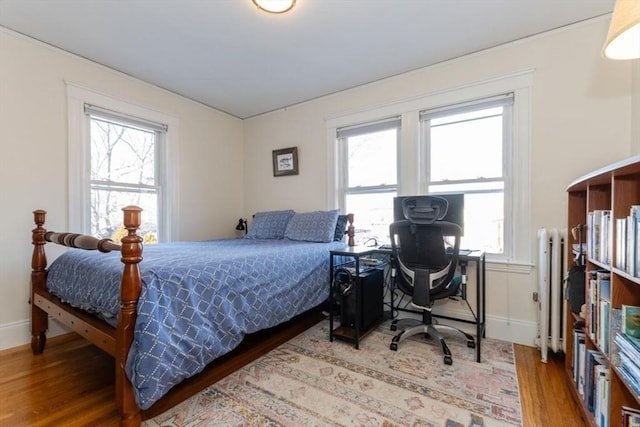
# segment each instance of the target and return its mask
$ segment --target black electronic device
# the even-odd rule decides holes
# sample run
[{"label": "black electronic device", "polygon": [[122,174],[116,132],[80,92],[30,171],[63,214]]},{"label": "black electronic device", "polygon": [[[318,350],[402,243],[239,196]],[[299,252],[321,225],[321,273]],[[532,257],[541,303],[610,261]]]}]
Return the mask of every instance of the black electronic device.
[{"label": "black electronic device", "polygon": [[[352,282],[349,293],[339,293],[340,311],[340,322],[341,326],[353,328],[355,325],[357,309],[360,314],[359,330],[363,331],[366,330],[376,322],[383,318],[383,270],[374,268],[357,276],[351,277]],[[356,293],[352,287],[359,286],[357,294],[358,298],[356,301]]]},{"label": "black electronic device", "polygon": [[[442,221],[451,222],[459,225],[464,233],[464,194],[430,194],[437,197],[441,197],[447,200],[448,204],[447,214],[442,219]],[[394,221],[399,221],[405,219],[402,202],[407,198],[416,196],[396,196],[394,200],[393,210],[394,214]]]}]

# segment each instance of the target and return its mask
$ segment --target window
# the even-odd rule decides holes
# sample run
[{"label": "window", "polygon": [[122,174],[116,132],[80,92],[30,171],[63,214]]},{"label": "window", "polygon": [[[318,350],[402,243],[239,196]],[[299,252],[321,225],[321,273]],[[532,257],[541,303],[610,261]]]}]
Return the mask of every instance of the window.
[{"label": "window", "polygon": [[172,227],[173,218],[171,213],[175,211],[176,199],[172,196],[174,187],[178,185],[177,170],[171,167],[171,145],[178,145],[179,120],[172,116],[77,86],[67,81],[67,91],[69,114],[69,144],[68,148],[69,180],[69,227],[83,233],[117,240],[124,235],[122,208],[128,205],[137,205],[143,209],[140,233],[146,243],[175,240],[179,238],[174,231],[178,227]]},{"label": "window", "polygon": [[157,157],[162,148],[166,126],[146,122],[127,117],[122,117],[86,104],[85,106],[89,127],[90,153],[89,209],[90,217],[90,234],[102,238],[118,238],[123,236],[125,231],[122,224],[122,207],[129,205],[137,205],[144,209],[143,220],[139,232],[144,238],[145,243],[157,242],[161,211],[162,181],[163,171]]},{"label": "window", "polygon": [[[328,204],[355,213],[355,229],[365,231],[370,235],[385,241],[388,225],[393,219],[393,197],[426,194],[465,194],[464,246],[469,249],[485,249],[491,268],[499,270],[508,264],[508,271],[529,272],[532,262],[533,239],[530,206],[530,118],[533,71],[525,71],[425,95],[326,119],[329,174]],[[385,123],[390,131],[387,150],[372,148],[379,157],[370,157],[360,148],[348,149],[383,131],[375,128]],[[390,177],[397,177],[393,183]]]},{"label": "window", "polygon": [[400,126],[400,118],[393,118],[357,126],[340,128],[337,132],[341,163],[340,169],[341,198],[345,212],[358,212],[356,238],[361,244],[371,239],[378,241],[387,241],[389,224],[393,218],[393,198],[397,193],[397,150]]},{"label": "window", "polygon": [[509,201],[505,196],[505,188],[509,188],[509,178],[511,174],[508,169],[505,155],[512,144],[512,116],[513,94],[443,108],[421,111],[420,116],[423,140],[425,145],[424,188],[427,194],[448,193],[463,193],[465,197],[465,209],[463,247],[486,250],[486,253],[505,254],[505,230],[511,229],[511,224],[504,224],[511,219],[506,213]]}]

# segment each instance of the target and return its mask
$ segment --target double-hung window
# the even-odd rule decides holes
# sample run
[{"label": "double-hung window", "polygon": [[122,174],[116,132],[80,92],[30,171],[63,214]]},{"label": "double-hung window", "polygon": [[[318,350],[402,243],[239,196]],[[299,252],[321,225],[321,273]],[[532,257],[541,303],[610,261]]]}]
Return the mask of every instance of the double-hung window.
[{"label": "double-hung window", "polygon": [[175,233],[176,227],[172,227],[172,212],[175,208],[173,189],[177,184],[176,170],[169,161],[172,157],[171,144],[178,144],[180,122],[176,117],[67,82],[69,138],[68,154],[69,170],[69,226],[73,229],[102,238],[111,238],[117,240],[124,236],[122,208],[128,205],[135,205],[142,208],[140,234],[146,243],[175,240],[179,238]]},{"label": "double-hung window", "polygon": [[388,240],[388,228],[393,219],[393,199],[397,194],[397,153],[401,122],[399,116],[355,126],[344,127],[337,129],[339,160],[340,201],[345,212],[357,212],[356,237],[360,244]]},{"label": "double-hung window", "polygon": [[90,233],[95,236],[105,238],[121,238],[124,232],[122,224],[122,206],[135,205],[143,208],[144,214],[140,232],[147,244],[158,240],[159,226],[162,220],[161,209],[163,183],[162,179],[163,175],[162,163],[159,158],[167,129],[164,125],[118,114],[85,104],[85,112],[89,126],[90,154],[89,200]]},{"label": "double-hung window", "polygon": [[505,254],[506,233],[512,229],[510,210],[510,169],[509,153],[513,138],[513,121],[512,117],[513,95],[508,94],[463,104],[421,111],[420,120],[424,145],[424,180],[424,192],[428,194],[449,193],[463,193],[465,205],[463,246],[501,255]]}]

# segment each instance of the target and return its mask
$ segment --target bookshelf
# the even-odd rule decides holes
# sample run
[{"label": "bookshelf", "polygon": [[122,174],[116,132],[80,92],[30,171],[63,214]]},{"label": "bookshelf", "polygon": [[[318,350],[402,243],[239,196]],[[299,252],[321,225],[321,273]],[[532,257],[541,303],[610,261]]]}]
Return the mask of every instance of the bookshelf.
[{"label": "bookshelf", "polygon": [[[571,312],[568,301],[565,308],[566,317],[565,342],[566,353],[565,366],[572,388],[574,397],[582,409],[585,421],[591,426],[625,426],[626,410],[640,410],[640,393],[628,376],[622,362],[630,357],[640,362],[640,348],[637,354],[622,353],[622,349],[615,343],[616,334],[620,333],[622,306],[640,306],[640,219],[636,225],[634,217],[636,206],[640,205],[640,156],[636,156],[594,171],[572,182],[568,188],[568,230],[583,224],[583,247],[586,251],[585,264],[585,303],[584,318]],[[575,266],[578,261],[578,237],[568,233],[568,267]],[[600,407],[593,402],[594,388]],[[596,374],[590,376],[589,369]]]}]

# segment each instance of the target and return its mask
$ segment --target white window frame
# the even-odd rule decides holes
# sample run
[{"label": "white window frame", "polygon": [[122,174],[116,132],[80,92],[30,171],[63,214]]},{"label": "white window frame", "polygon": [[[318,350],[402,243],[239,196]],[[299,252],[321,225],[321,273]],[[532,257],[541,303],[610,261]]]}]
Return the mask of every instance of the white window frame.
[{"label": "white window frame", "polygon": [[396,144],[396,151],[400,141],[401,125],[401,121],[400,117],[389,117],[384,119],[336,129],[336,137],[338,141],[339,148],[338,165],[337,169],[339,186],[338,191],[338,208],[344,211],[346,206],[346,199],[347,195],[352,195],[378,193],[397,193],[398,189],[398,176],[394,184],[374,185],[363,187],[348,187],[349,177],[347,163],[348,149],[347,144],[343,140],[351,136],[361,135],[382,130],[386,130],[397,129]]},{"label": "white window frame", "polygon": [[[514,250],[512,243],[514,239],[512,234],[514,217],[509,215],[511,202],[511,182],[513,174],[512,149],[513,141],[513,115],[514,93],[509,93],[503,95],[475,100],[461,104],[457,104],[429,110],[420,111],[421,129],[421,147],[424,154],[421,158],[421,171],[420,194],[429,194],[431,186],[440,186],[486,182],[503,182],[503,237],[505,244],[502,254],[489,254],[493,258],[510,258]],[[423,126],[427,120],[441,117],[486,109],[498,106],[506,107],[501,115],[503,120],[501,148],[502,162],[501,173],[500,177],[492,177],[484,179],[466,179],[459,182],[453,181],[432,181],[429,167],[431,163],[430,134],[431,127],[427,125]],[[488,194],[484,190],[478,192]]]},{"label": "white window frame", "polygon": [[340,155],[336,135],[339,128],[382,119],[393,116],[401,116],[401,133],[398,150],[398,195],[410,195],[424,193],[425,185],[423,181],[425,164],[422,160],[425,148],[421,142],[419,112],[423,111],[500,95],[513,92],[514,96],[513,115],[513,145],[504,152],[505,161],[510,163],[509,189],[505,188],[505,215],[515,219],[505,231],[505,253],[501,255],[488,255],[486,260],[492,263],[509,265],[509,272],[519,271],[527,274],[533,264],[532,255],[533,235],[532,237],[530,208],[531,96],[533,81],[533,70],[529,70],[408,99],[373,108],[357,111],[326,119],[328,179],[328,205],[343,208],[339,188]]},{"label": "white window frame", "polygon": [[173,213],[177,211],[178,201],[174,190],[178,184],[176,149],[171,148],[177,146],[177,138],[179,134],[179,120],[175,117],[85,88],[66,81],[68,106],[68,129],[69,133],[68,152],[69,203],[68,210],[68,227],[72,230],[79,230],[83,233],[90,233],[90,173],[91,169],[90,156],[90,120],[84,109],[86,104],[108,111],[115,112],[119,115],[145,121],[167,125],[167,130],[159,144],[157,153],[158,169],[165,172],[158,177],[162,188],[160,199],[160,222],[157,227],[162,241],[178,240],[177,227]]}]

